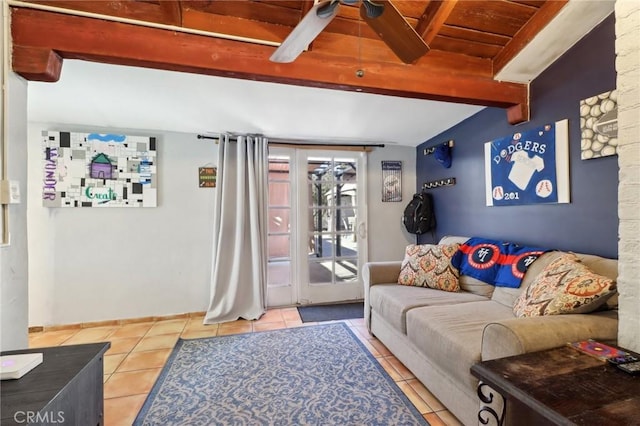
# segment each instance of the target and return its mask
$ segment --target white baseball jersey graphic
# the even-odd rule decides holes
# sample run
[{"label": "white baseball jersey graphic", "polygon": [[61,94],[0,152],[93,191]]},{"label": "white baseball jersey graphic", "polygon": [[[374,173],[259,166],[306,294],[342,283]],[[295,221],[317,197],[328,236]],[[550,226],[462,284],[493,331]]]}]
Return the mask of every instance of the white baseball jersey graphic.
[{"label": "white baseball jersey graphic", "polygon": [[528,156],[527,152],[520,150],[511,155],[511,161],[513,164],[509,174],[508,179],[516,185],[519,189],[524,190],[526,189],[530,181],[534,171],[540,171],[544,169],[544,159],[537,155],[532,158]]}]

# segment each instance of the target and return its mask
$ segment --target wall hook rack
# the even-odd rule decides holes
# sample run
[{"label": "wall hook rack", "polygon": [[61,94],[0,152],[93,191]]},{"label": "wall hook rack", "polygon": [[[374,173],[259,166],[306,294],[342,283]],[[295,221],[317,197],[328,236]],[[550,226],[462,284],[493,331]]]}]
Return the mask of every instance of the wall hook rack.
[{"label": "wall hook rack", "polygon": [[[423,151],[423,155],[429,155],[433,154],[439,145],[435,145],[424,149]],[[449,147],[453,147],[454,145],[454,141],[452,140],[449,140],[440,145],[448,145]]]},{"label": "wall hook rack", "polygon": [[446,186],[451,186],[456,184],[456,178],[454,177],[450,177],[450,178],[434,180],[423,184],[423,189],[431,189]]}]

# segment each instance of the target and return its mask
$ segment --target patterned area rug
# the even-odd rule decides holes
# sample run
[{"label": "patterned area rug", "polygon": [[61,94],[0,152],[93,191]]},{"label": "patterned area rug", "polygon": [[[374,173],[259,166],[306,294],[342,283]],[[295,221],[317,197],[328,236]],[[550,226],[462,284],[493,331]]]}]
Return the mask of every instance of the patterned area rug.
[{"label": "patterned area rug", "polygon": [[138,415],[134,425],[384,425],[429,425],[348,327],[343,322],[323,325],[191,340],[179,340],[162,372]]}]

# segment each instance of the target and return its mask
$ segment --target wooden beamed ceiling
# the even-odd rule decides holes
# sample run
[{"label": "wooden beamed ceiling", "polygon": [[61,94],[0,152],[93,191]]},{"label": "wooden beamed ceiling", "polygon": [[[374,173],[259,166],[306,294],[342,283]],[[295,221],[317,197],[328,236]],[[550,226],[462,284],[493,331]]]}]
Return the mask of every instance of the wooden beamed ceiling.
[{"label": "wooden beamed ceiling", "polygon": [[[29,80],[56,82],[59,78],[64,59],[76,59],[298,85],[507,108],[508,121],[514,124],[529,119],[528,88],[525,84],[495,81],[494,77],[562,8],[568,0],[397,0],[392,2],[432,49],[412,65],[403,64],[359,17],[359,5],[342,5],[339,14],[295,61],[287,64],[270,62],[268,58],[314,4],[313,0],[219,0],[207,1],[185,0],[127,0],[103,1],[51,0],[12,4],[13,70]],[[211,35],[212,33],[232,36],[228,38]],[[359,70],[365,71],[361,78],[355,72]]]}]

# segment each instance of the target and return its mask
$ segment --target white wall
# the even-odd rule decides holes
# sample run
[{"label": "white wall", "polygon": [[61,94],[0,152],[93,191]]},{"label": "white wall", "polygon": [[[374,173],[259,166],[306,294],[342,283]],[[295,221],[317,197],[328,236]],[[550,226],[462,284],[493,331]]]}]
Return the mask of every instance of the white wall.
[{"label": "white wall", "polygon": [[26,132],[27,128],[27,83],[11,71],[7,77],[6,86],[9,108],[4,111],[7,129],[7,136],[4,142],[6,149],[7,178],[19,182],[22,199],[21,204],[12,204],[8,206],[9,236],[11,244],[0,248],[0,350],[8,350],[26,348],[28,344],[28,299],[27,236],[27,201],[25,195],[27,191],[27,175],[25,166],[27,162]]},{"label": "white wall", "polygon": [[[209,296],[214,190],[197,188],[197,167],[216,163],[217,149],[213,142],[198,139],[190,134],[46,124],[30,122],[28,136],[29,158],[29,301],[29,324],[33,326],[69,324],[84,322],[166,315],[206,310]],[[158,140],[159,195],[157,208],[43,208],[41,200],[42,166],[41,135],[43,130],[92,131],[156,136]],[[405,246],[415,238],[406,233],[401,223],[402,210],[415,190],[415,148],[392,146],[370,152],[368,174],[369,218],[369,256],[371,260],[402,260]],[[403,161],[403,201],[399,203],[381,203],[382,180],[380,161],[384,160]]]},{"label": "white wall", "polygon": [[[29,156],[29,267],[31,275],[29,282],[29,325],[50,325],[167,315],[206,310],[208,302],[212,246],[213,203],[216,189],[198,188],[198,167],[216,164],[217,146],[210,140],[202,140],[191,134],[121,129],[30,123],[28,136]],[[158,208],[44,208],[41,201],[42,171],[41,134],[43,130],[102,132],[156,136],[158,141]]]},{"label": "white wall", "polygon": [[[28,294],[27,290],[28,280],[27,255],[27,204],[24,198],[20,204],[11,204],[6,207],[6,216],[8,228],[3,231],[9,234],[10,244],[0,247],[0,350],[8,350],[26,348],[28,344]],[[0,136],[2,149],[0,153],[1,169],[5,167],[2,178],[18,181],[21,194],[26,194],[27,175],[25,166],[27,162],[26,136],[27,124],[27,82],[10,71],[9,52],[5,50],[5,44],[10,46],[9,15],[5,13],[6,2],[0,0],[0,85],[2,92],[0,99]]]},{"label": "white wall", "polygon": [[[384,148],[377,148],[368,154],[368,179],[367,183],[368,199],[368,253],[369,261],[379,261],[402,260],[404,256],[404,252],[407,245],[415,242],[415,235],[409,234],[402,223],[402,215],[407,204],[411,199],[416,190],[416,149],[412,147],[388,145]],[[382,202],[382,178],[381,161],[402,161],[402,202]]]},{"label": "white wall", "polygon": [[640,248],[640,201],[638,195],[640,191],[640,123],[638,119],[640,112],[640,46],[638,42],[640,35],[640,1],[618,0],[615,5],[616,23],[616,60],[618,99],[619,150],[618,154],[619,174],[618,204],[619,226],[619,274],[618,279],[619,295],[619,313],[620,321],[618,339],[620,345],[635,351],[640,351],[640,265],[638,261],[638,252]]}]

